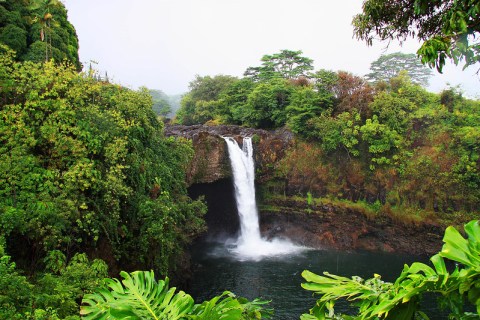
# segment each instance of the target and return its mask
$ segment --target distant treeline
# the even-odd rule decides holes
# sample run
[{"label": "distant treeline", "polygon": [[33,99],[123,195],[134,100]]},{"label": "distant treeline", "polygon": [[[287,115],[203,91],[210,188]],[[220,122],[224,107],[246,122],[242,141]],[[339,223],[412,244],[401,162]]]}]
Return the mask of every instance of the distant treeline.
[{"label": "distant treeline", "polygon": [[152,96],[153,102],[153,107],[152,105],[153,110],[157,115],[165,118],[172,119],[180,108],[180,102],[182,98],[182,94],[172,95],[166,95],[163,91],[159,90],[149,90],[150,95]]}]

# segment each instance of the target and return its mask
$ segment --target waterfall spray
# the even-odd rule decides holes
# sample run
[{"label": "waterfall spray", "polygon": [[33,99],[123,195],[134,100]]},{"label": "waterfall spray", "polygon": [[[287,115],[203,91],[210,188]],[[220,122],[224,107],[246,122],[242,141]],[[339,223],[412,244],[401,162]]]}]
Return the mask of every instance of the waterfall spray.
[{"label": "waterfall spray", "polygon": [[240,220],[240,234],[232,251],[241,259],[252,259],[257,260],[263,257],[294,253],[305,248],[296,246],[287,240],[275,239],[268,241],[262,238],[260,234],[259,221],[258,213],[255,196],[255,187],[254,182],[255,172],[253,154],[253,147],[251,138],[247,137],[243,139],[243,148],[240,148],[236,140],[230,137],[224,137],[227,144],[234,180],[235,197],[238,213]]}]

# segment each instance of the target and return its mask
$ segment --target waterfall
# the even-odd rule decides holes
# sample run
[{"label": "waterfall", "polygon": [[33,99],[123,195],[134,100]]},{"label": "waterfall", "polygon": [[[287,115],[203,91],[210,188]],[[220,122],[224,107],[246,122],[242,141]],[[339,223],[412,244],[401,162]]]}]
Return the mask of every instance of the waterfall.
[{"label": "waterfall", "polygon": [[242,150],[233,138],[227,137],[225,139],[228,145],[228,149],[234,180],[235,197],[238,213],[240,220],[240,238],[242,242],[255,242],[260,240],[259,222],[255,196],[254,175],[254,170],[253,150],[251,138],[244,138]]},{"label": "waterfall", "polygon": [[249,259],[257,260],[267,256],[272,256],[284,254],[290,254],[306,248],[293,245],[290,241],[282,239],[265,240],[260,236],[259,219],[255,196],[255,185],[254,183],[255,173],[252,141],[250,137],[243,138],[243,148],[240,148],[236,140],[230,137],[224,137],[228,147],[228,151],[234,179],[235,198],[240,222],[240,234],[234,243],[234,247],[231,251],[242,260]]}]

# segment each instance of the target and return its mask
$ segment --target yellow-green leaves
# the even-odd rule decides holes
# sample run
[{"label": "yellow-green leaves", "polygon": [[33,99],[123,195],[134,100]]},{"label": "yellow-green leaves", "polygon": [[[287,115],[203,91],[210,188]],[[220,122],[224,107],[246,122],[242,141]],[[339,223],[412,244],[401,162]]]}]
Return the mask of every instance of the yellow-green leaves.
[{"label": "yellow-green leaves", "polygon": [[[203,228],[201,217],[205,211],[205,206],[186,197],[185,170],[192,153],[191,145],[164,137],[163,126],[157,119],[151,107],[151,97],[145,90],[135,91],[95,80],[68,67],[56,65],[50,62],[41,64],[13,62],[13,54],[1,47],[0,64],[0,229],[7,237],[11,233],[20,234],[41,252],[56,249],[66,252],[93,249],[99,243],[105,243],[108,248],[103,254],[128,263],[142,261],[149,267],[166,272],[189,239]],[[162,197],[153,192],[156,181],[161,181]],[[31,259],[43,258],[37,255]]]},{"label": "yellow-green leaves", "polygon": [[475,269],[476,271],[480,271],[480,229],[479,220],[470,222],[464,227],[468,237],[466,240],[455,228],[450,226],[446,229],[443,241],[445,242],[440,255],[445,258],[459,262],[468,267]]}]

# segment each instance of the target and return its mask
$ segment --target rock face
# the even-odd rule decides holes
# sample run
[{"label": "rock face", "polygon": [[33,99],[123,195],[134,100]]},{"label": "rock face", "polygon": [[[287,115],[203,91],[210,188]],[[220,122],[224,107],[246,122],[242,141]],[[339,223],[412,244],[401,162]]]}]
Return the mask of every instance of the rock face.
[{"label": "rock face", "polygon": [[[364,215],[354,210],[326,205],[307,206],[306,202],[287,200],[283,201],[276,199],[274,203],[260,203],[260,222],[262,235],[268,238],[279,237],[286,237],[297,243],[316,248],[332,248],[342,250],[362,250],[407,253],[421,255],[437,253],[441,246],[442,228],[433,224],[410,225],[406,226],[387,217],[378,217],[370,220]],[[203,194],[209,208],[206,218],[212,236],[226,234],[230,236],[234,235],[239,227],[238,217],[234,216],[236,212],[231,175],[231,170],[227,147],[223,137],[227,136],[235,138],[240,145],[244,137],[252,137],[253,141],[256,171],[256,181],[260,183],[272,177],[273,168],[283,157],[286,151],[294,142],[294,134],[285,130],[270,131],[234,126],[178,126],[166,126],[165,131],[167,136],[183,137],[192,140],[195,154],[187,173],[187,181],[190,187],[191,196],[195,198]]]},{"label": "rock face", "polygon": [[[444,228],[433,223],[424,223],[416,225],[407,225],[394,221],[387,216],[381,215],[374,218],[369,218],[357,210],[348,207],[336,206],[332,204],[319,202],[309,205],[306,200],[295,199],[288,197],[269,200],[258,197],[261,235],[267,239],[276,238],[287,238],[298,244],[319,249],[330,249],[352,251],[358,250],[376,252],[404,253],[414,255],[432,255],[438,252],[442,245],[442,237]],[[192,185],[189,189],[190,196],[196,200],[202,194],[208,206],[208,211],[205,217],[208,227],[208,232],[202,235],[203,239],[218,241],[237,237],[240,226],[235,203],[233,183],[229,178],[211,183]]]},{"label": "rock face", "polygon": [[235,138],[240,145],[244,137],[252,137],[254,147],[255,163],[257,171],[257,179],[261,180],[261,178],[270,174],[274,164],[282,158],[286,150],[293,142],[294,135],[285,129],[273,131],[262,130],[230,125],[212,126],[197,125],[191,126],[174,125],[165,127],[165,134],[169,136],[182,137],[192,140],[194,150],[195,154],[187,172],[187,183],[190,185],[198,183],[211,183],[222,179],[231,177],[231,170],[226,143],[223,138],[227,136]]},{"label": "rock face", "polygon": [[419,225],[404,225],[394,221],[386,216],[381,216],[374,219],[369,219],[364,215],[354,210],[328,205],[321,205],[312,206],[310,212],[307,208],[306,202],[302,204],[297,201],[276,201],[277,210],[261,210],[261,226],[262,234],[268,238],[279,237],[287,237],[296,243],[315,248],[331,248],[339,250],[359,250],[404,253],[415,255],[432,255],[438,252],[442,245],[443,227],[430,223],[423,223]]}]

